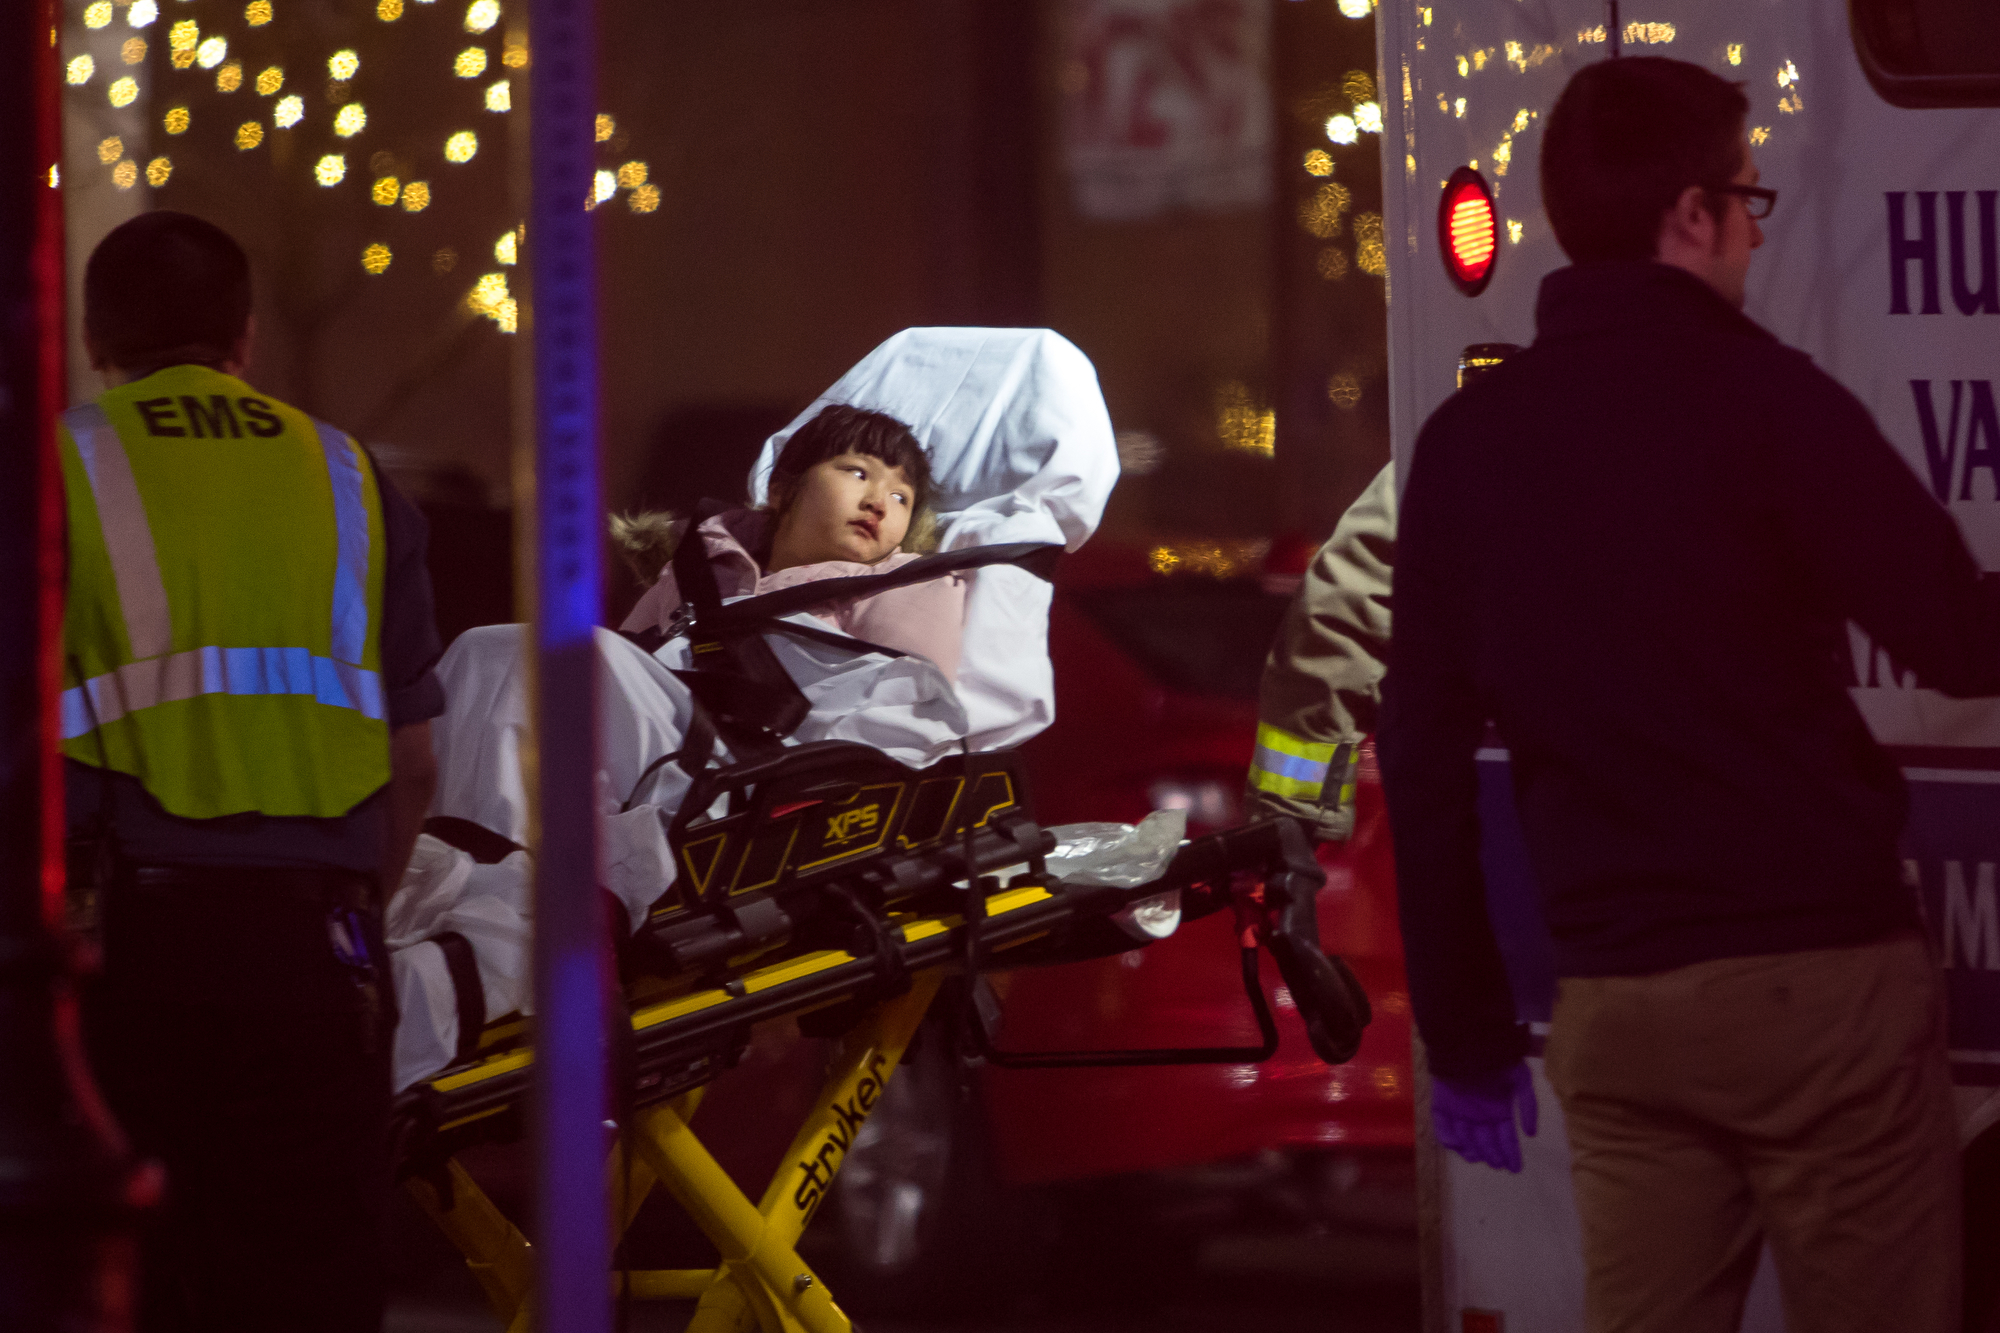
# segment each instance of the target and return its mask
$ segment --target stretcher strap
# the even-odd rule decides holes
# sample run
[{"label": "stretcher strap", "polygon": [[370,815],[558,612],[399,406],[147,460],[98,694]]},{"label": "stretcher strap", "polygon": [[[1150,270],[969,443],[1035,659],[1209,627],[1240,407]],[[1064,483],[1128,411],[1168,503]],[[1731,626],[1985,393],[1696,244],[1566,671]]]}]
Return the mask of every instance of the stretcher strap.
[{"label": "stretcher strap", "polygon": [[473,948],[463,935],[456,932],[443,932],[430,938],[443,955],[452,985],[458,1019],[458,1032],[454,1063],[463,1063],[477,1051],[487,1017],[484,992]]},{"label": "stretcher strap", "polygon": [[[1000,564],[1012,564],[1048,581],[1052,576],[1054,564],[1065,548],[1057,544],[1022,542],[968,547],[921,557],[884,574],[852,576],[811,581],[707,610],[697,602],[694,607],[699,618],[706,612],[707,629],[731,629],[804,611],[836,601],[864,597],[970,570]],[[680,585],[683,596],[694,602],[687,584]],[[712,573],[707,580],[713,588]]]},{"label": "stretcher strap", "polygon": [[451,816],[438,816],[425,819],[422,831],[469,855],[479,864],[497,864],[516,851],[526,850],[523,846],[473,821]]}]

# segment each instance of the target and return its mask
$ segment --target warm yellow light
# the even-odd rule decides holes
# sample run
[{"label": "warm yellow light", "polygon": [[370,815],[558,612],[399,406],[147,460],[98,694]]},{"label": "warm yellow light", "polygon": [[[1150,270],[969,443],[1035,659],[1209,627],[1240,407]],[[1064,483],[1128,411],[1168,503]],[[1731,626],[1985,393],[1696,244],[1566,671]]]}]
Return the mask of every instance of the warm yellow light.
[{"label": "warm yellow light", "polygon": [[124,147],[120,136],[110,136],[100,141],[96,150],[100,162],[106,165],[114,163],[124,156]]},{"label": "warm yellow light", "polygon": [[48,184],[51,189],[60,189],[60,164],[52,164],[48,173]]},{"label": "warm yellow light", "polygon": [[205,69],[212,69],[221,63],[227,54],[228,44],[225,38],[218,36],[212,36],[203,40],[199,45],[196,52],[197,62]]},{"label": "warm yellow light", "polygon": [[651,182],[635,187],[628,196],[628,203],[633,213],[650,213],[658,209],[661,197],[659,187]]},{"label": "warm yellow light", "polygon": [[88,82],[95,72],[94,58],[88,54],[82,54],[73,58],[66,67],[66,79],[69,84],[79,86]]},{"label": "warm yellow light", "polygon": [[1338,0],[1338,9],[1343,16],[1352,19],[1360,19],[1368,17],[1373,7],[1372,0]]},{"label": "warm yellow light", "polygon": [[1467,99],[1463,97],[1455,99],[1453,104],[1454,118],[1463,119],[1467,108]]},{"label": "warm yellow light", "polygon": [[484,100],[486,109],[490,112],[503,113],[511,110],[511,93],[509,80],[502,79],[489,86],[486,91]]},{"label": "warm yellow light", "polygon": [[1525,132],[1533,115],[1529,109],[1523,108],[1517,111],[1511,127],[1513,133],[1520,134]]},{"label": "warm yellow light", "polygon": [[1496,176],[1504,177],[1507,173],[1511,162],[1511,140],[1503,140],[1495,149],[1492,156],[1493,165]]},{"label": "warm yellow light", "polygon": [[167,156],[160,156],[151,160],[146,167],[145,173],[148,184],[156,188],[164,186],[169,179],[172,171],[172,163]]},{"label": "warm yellow light", "polygon": [[163,128],[168,135],[180,135],[188,129],[190,122],[189,109],[183,106],[169,109],[163,117]]},{"label": "warm yellow light", "polygon": [[251,0],[245,11],[245,19],[248,26],[257,27],[270,23],[274,16],[272,0]]},{"label": "warm yellow light", "polygon": [[114,185],[121,190],[129,190],[135,185],[138,178],[138,169],[134,162],[128,159],[119,162],[113,169],[112,178]]},{"label": "warm yellow light", "polygon": [[474,313],[488,317],[494,317],[499,303],[509,297],[506,275],[495,271],[480,277],[466,298],[466,305]]},{"label": "warm yellow light", "polygon": [[392,254],[389,247],[380,243],[367,245],[362,254],[361,263],[365,271],[372,275],[379,275],[387,270],[392,260]]},{"label": "warm yellow light", "polygon": [[502,63],[509,68],[524,68],[528,63],[529,50],[521,39],[509,37],[505,43],[503,50]]},{"label": "warm yellow light", "polygon": [[280,99],[274,106],[273,121],[278,128],[289,128],[299,123],[303,116],[303,101],[298,95],[292,95]]},{"label": "warm yellow light", "polygon": [[517,263],[518,255],[518,240],[517,233],[510,230],[495,243],[494,252],[496,262],[510,266]]},{"label": "warm yellow light", "polygon": [[648,181],[649,170],[647,162],[634,160],[623,164],[617,169],[616,182],[620,188],[634,189],[644,184]]},{"label": "warm yellow light", "polygon": [[617,174],[609,170],[599,170],[594,175],[592,198],[594,202],[604,202],[614,195],[620,183]]},{"label": "warm yellow light", "polygon": [[108,100],[113,107],[122,108],[128,106],[136,100],[138,89],[136,81],[130,77],[123,77],[114,82],[108,90]]},{"label": "warm yellow light", "polygon": [[1383,221],[1381,214],[1363,213],[1355,217],[1356,264],[1364,272],[1377,276],[1385,276],[1387,271]]},{"label": "warm yellow light", "polygon": [[235,134],[235,143],[239,150],[247,151],[260,145],[264,136],[264,131],[261,123],[254,121],[247,121],[240,125]]},{"label": "warm yellow light", "polygon": [[1770,127],[1761,126],[1751,128],[1749,132],[1749,139],[1753,145],[1761,145],[1769,140],[1771,131]]},{"label": "warm yellow light", "polygon": [[491,29],[497,22],[500,16],[500,6],[497,0],[474,0],[467,10],[464,22],[465,30],[472,33],[483,33]]},{"label": "warm yellow light", "polygon": [[1216,398],[1217,434],[1226,447],[1269,456],[1274,452],[1275,430],[1275,413],[1254,403],[1248,387],[1239,382],[1228,382],[1219,387]]},{"label": "warm yellow light", "polygon": [[616,125],[612,115],[601,113],[595,117],[595,141],[604,142],[612,138],[616,131]]},{"label": "warm yellow light", "polygon": [[374,203],[381,206],[393,206],[398,199],[401,189],[401,182],[395,176],[382,176],[375,180],[371,188],[371,198]]},{"label": "warm yellow light", "polygon": [[114,16],[114,8],[109,0],[94,0],[94,2],[86,6],[83,12],[83,21],[86,27],[93,29],[100,29],[108,25]]},{"label": "warm yellow light", "polygon": [[394,22],[402,16],[404,8],[402,0],[379,0],[376,9],[378,20],[385,22]]},{"label": "warm yellow light", "polygon": [[405,211],[413,213],[420,212],[431,203],[431,190],[427,182],[413,181],[404,185],[401,197],[401,203]]},{"label": "warm yellow light", "polygon": [[1420,22],[1423,26],[1431,26],[1433,22],[1433,7],[1419,7],[1417,11]]},{"label": "warm yellow light", "polygon": [[518,305],[508,290],[505,274],[489,273],[480,278],[466,298],[466,306],[473,313],[493,319],[503,333],[514,333],[518,326]]},{"label": "warm yellow light", "polygon": [[341,137],[352,137],[366,127],[367,117],[363,104],[356,102],[341,107],[334,119],[333,127],[336,134]]},{"label": "warm yellow light", "polygon": [[1354,123],[1360,131],[1370,133],[1380,133],[1383,127],[1382,112],[1379,103],[1369,101],[1356,105],[1354,113]]},{"label": "warm yellow light", "polygon": [[449,162],[461,164],[471,161],[478,149],[477,135],[470,131],[460,131],[449,136],[445,144],[444,155]]},{"label": "warm yellow light", "polygon": [[1742,62],[1743,48],[1742,43],[1731,43],[1726,48],[1726,58],[1731,66],[1740,66]]},{"label": "warm yellow light", "polygon": [[1671,43],[1677,35],[1675,25],[1668,23],[1631,23],[1626,26],[1623,33],[1624,41],[1633,44],[1662,44]]},{"label": "warm yellow light", "polygon": [[226,63],[217,73],[216,84],[218,91],[228,93],[236,91],[242,85],[243,73],[241,65],[234,62]]},{"label": "warm yellow light", "polygon": [[1329,118],[1325,123],[1325,133],[1329,140],[1339,145],[1350,145],[1356,142],[1358,137],[1358,128],[1355,119],[1342,113]]},{"label": "warm yellow light", "polygon": [[272,96],[282,89],[284,81],[284,74],[282,68],[273,65],[258,74],[255,84],[256,91],[261,95]]},{"label": "warm yellow light", "polygon": [[1511,243],[1520,244],[1524,231],[1524,224],[1517,220],[1507,220],[1506,225],[1507,233]]},{"label": "warm yellow light", "polygon": [[335,80],[344,82],[352,79],[358,71],[359,63],[358,53],[351,49],[344,49],[333,54],[328,60],[329,75]]},{"label": "warm yellow light", "polygon": [[135,0],[128,10],[127,17],[128,24],[135,29],[146,27],[158,19],[158,9],[155,0]]},{"label": "warm yellow light", "polygon": [[1351,204],[1351,194],[1344,186],[1336,182],[1328,182],[1317,189],[1311,198],[1302,202],[1299,209],[1299,221],[1306,231],[1323,239],[1331,239],[1339,233],[1344,213]]},{"label": "warm yellow light", "polygon": [[1303,160],[1304,169],[1308,174],[1318,177],[1332,176],[1335,168],[1332,158],[1323,149],[1313,148],[1306,153]]},{"label": "warm yellow light", "polygon": [[1349,72],[1344,78],[1342,84],[1342,93],[1352,104],[1376,100],[1375,82],[1372,75],[1366,71],[1357,69]]},{"label": "warm yellow light", "polygon": [[171,51],[180,52],[194,52],[199,40],[199,31],[197,23],[192,20],[181,20],[172,25],[169,31],[169,43]]},{"label": "warm yellow light", "polygon": [[453,72],[457,77],[469,79],[478,77],[486,71],[488,60],[487,53],[483,47],[467,47],[457,55],[453,64]]},{"label": "warm yellow light", "polygon": [[337,154],[326,154],[319,159],[314,170],[315,178],[322,187],[329,187],[339,184],[345,176],[346,168],[344,156]]},{"label": "warm yellow light", "polygon": [[128,65],[135,65],[144,61],[147,51],[147,43],[143,38],[133,37],[128,39],[121,45],[120,52],[121,60]]},{"label": "warm yellow light", "polygon": [[1468,77],[1471,71],[1468,59],[1464,56],[1459,56],[1456,61],[1457,71],[1461,78]]}]

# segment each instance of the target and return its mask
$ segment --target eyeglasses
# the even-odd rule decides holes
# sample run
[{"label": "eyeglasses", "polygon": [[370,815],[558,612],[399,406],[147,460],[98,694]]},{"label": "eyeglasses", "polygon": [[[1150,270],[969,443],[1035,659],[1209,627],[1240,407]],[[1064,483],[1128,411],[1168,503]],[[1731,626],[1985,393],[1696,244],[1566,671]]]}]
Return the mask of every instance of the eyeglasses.
[{"label": "eyeglasses", "polygon": [[1743,198],[1746,215],[1753,220],[1760,220],[1768,217],[1774,208],[1777,197],[1776,190],[1764,187],[1729,184],[1725,185],[1708,187],[1710,193],[1732,195]]}]

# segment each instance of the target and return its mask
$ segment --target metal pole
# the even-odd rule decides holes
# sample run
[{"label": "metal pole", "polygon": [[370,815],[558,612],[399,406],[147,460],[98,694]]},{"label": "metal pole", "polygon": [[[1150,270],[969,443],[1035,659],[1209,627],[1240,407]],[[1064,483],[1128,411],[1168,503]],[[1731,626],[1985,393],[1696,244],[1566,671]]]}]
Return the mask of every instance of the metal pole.
[{"label": "metal pole", "polygon": [[16,130],[0,138],[0,500],[0,1329],[81,1329],[102,1333],[125,1328],[130,1311],[118,1303],[123,1279],[109,1270],[130,1254],[113,1236],[123,1208],[140,1202],[145,1187],[129,1171],[121,1136],[96,1094],[82,1052],[76,991],[58,944],[64,908],[64,833],[58,711],[63,582],[62,496],[53,431],[54,414],[64,405],[62,201],[53,170],[59,161],[60,129],[56,4],[9,5],[0,48],[0,120]]},{"label": "metal pole", "polygon": [[567,1333],[604,1333],[609,1327],[605,1018],[607,984],[598,889],[594,781],[597,765],[594,634],[601,600],[596,281],[593,231],[586,207],[593,186],[596,79],[595,0],[532,0],[529,17],[529,203],[526,241],[531,272],[524,332],[532,339],[536,558],[536,736],[539,808],[535,905],[536,1062],[531,1106],[538,1208],[536,1316],[539,1328]]}]

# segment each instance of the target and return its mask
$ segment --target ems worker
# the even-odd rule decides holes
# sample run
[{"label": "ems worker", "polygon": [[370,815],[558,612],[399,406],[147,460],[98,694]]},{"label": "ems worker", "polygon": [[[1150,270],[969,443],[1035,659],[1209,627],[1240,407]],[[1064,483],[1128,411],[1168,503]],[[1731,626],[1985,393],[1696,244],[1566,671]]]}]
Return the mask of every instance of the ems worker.
[{"label": "ems worker", "polygon": [[378,910],[408,859],[435,781],[427,720],[443,712],[423,519],[352,439],[239,379],[250,343],[251,281],[245,252],[221,229],[183,213],[151,212],[117,227],[93,252],[85,277],[85,341],[109,391],[62,417],[60,444],[67,500],[68,576],[62,716],[74,879],[98,881],[105,964],[90,1003],[91,1052],[104,1090],[137,1151],[165,1164],[168,1198],[142,1249],[141,1326],[147,1329],[375,1330],[383,1313],[382,1214],[390,1181],[388,1060],[394,1020]]},{"label": "ems worker", "polygon": [[1391,630],[1391,587],[1396,545],[1396,496],[1393,464],[1388,464],[1351,505],[1309,567],[1269,653],[1260,685],[1258,740],[1247,784],[1246,805],[1251,817],[1286,815],[1302,820],[1317,840],[1346,841],[1354,829],[1354,781],[1360,747],[1374,731]]}]

